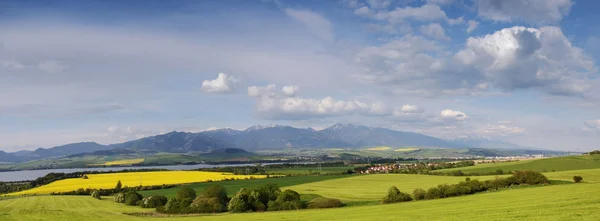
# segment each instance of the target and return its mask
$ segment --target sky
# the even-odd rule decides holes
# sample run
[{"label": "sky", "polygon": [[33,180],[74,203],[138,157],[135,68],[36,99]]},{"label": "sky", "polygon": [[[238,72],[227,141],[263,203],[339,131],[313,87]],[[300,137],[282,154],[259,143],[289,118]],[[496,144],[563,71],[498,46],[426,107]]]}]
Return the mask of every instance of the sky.
[{"label": "sky", "polygon": [[248,0],[198,1],[185,0],[103,1],[77,0],[13,1],[0,1],[0,150],[9,152],[86,141],[108,144],[117,143],[176,130],[194,132],[222,128],[244,129],[253,125],[277,124],[320,129],[340,122],[415,132],[448,139],[495,139],[530,147],[559,150],[597,150],[600,142],[600,82],[598,68],[600,53],[600,2],[589,0]]}]

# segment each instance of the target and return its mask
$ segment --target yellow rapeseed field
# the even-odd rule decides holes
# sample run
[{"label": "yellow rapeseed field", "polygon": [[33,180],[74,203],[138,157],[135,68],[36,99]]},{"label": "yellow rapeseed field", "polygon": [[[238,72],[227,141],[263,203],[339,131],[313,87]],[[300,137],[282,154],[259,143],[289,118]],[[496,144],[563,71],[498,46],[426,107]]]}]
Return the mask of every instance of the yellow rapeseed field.
[{"label": "yellow rapeseed field", "polygon": [[420,150],[417,148],[409,147],[411,148],[400,148],[393,151],[400,152],[407,152]]},{"label": "yellow rapeseed field", "polygon": [[257,178],[264,178],[267,176],[261,175],[236,175],[229,173],[194,171],[158,171],[156,172],[137,172],[117,173],[95,174],[87,175],[88,179],[78,178],[74,178],[56,181],[47,185],[19,192],[8,194],[10,196],[40,194],[49,194],[53,192],[66,192],[76,190],[80,188],[101,189],[107,189],[114,188],[119,180],[121,181],[123,186],[149,186],[167,184],[179,184],[211,181],[219,181],[232,178],[236,179]]},{"label": "yellow rapeseed field", "polygon": [[96,166],[106,166],[125,165],[130,165],[140,163],[144,161],[144,158],[140,158],[136,159],[128,159],[112,161],[106,162],[102,164],[91,164],[89,165]]},{"label": "yellow rapeseed field", "polygon": [[391,149],[390,147],[386,146],[380,146],[376,147],[369,148],[366,150],[373,151],[386,151]]}]

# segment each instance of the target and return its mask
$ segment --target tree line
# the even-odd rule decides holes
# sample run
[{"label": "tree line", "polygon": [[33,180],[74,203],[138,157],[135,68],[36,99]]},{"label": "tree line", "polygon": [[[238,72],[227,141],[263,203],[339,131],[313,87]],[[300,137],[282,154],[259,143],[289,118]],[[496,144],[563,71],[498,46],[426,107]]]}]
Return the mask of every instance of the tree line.
[{"label": "tree line", "polygon": [[[330,208],[343,206],[341,200],[325,198],[316,198],[306,202],[302,201],[300,195],[296,191],[290,190],[282,190],[275,184],[268,184],[251,189],[241,188],[233,197],[229,198],[226,190],[222,186],[217,185],[207,188],[199,194],[194,190],[184,185],[177,193],[175,197],[168,199],[164,196],[152,196],[144,197],[133,189],[123,190],[115,195],[114,202],[132,206],[139,206],[145,208],[154,208],[158,213],[173,214],[186,214],[209,213],[234,212],[232,213],[249,212],[278,211],[283,210],[296,210],[308,208]],[[90,195],[95,198],[99,198],[101,193],[94,191]]]},{"label": "tree line", "polygon": [[436,187],[432,187],[427,190],[421,189],[414,189],[412,197],[410,194],[399,191],[394,185],[389,189],[387,194],[382,201],[382,203],[393,203],[417,200],[424,200],[444,198],[474,194],[480,192],[499,190],[513,186],[524,185],[529,185],[548,184],[549,182],[547,178],[541,173],[533,171],[516,171],[512,176],[505,178],[497,178],[493,180],[480,181],[478,180],[472,180],[468,177],[463,181],[456,184],[441,184]]}]

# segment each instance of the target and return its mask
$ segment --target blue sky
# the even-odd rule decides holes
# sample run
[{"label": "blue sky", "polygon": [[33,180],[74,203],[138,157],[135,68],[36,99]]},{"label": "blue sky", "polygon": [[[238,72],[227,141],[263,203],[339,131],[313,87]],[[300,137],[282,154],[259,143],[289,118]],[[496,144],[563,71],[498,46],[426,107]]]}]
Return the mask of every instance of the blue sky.
[{"label": "blue sky", "polygon": [[496,139],[539,148],[566,150],[577,148],[584,150],[598,149],[600,138],[600,83],[597,63],[600,56],[600,16],[596,12],[600,4],[594,1],[548,0],[507,1],[491,0],[350,0],[328,1],[261,0],[189,1],[70,1],[0,1],[0,150],[12,151],[84,141],[94,141],[105,144],[120,142],[171,131],[199,131],[227,127],[241,129],[257,124],[281,124],[302,127],[322,128],[340,122],[410,131],[451,139],[463,137]]}]

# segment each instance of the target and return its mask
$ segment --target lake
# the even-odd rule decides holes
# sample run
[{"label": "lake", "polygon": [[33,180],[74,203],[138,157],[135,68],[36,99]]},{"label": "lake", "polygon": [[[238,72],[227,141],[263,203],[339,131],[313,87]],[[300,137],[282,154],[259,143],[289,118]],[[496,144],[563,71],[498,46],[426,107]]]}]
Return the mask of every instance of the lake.
[{"label": "lake", "polygon": [[[197,164],[193,165],[180,165],[158,166],[146,166],[124,167],[109,167],[87,168],[59,169],[30,170],[0,172],[0,182],[18,181],[27,180],[33,180],[39,177],[44,176],[49,173],[70,173],[82,171],[117,171],[127,169],[156,169],[179,170],[187,170],[203,168],[223,167],[240,166],[251,166],[256,164],[222,164],[218,165],[202,164]],[[279,163],[264,163],[261,165],[277,164]],[[301,163],[295,163],[298,164],[303,164]]]}]

